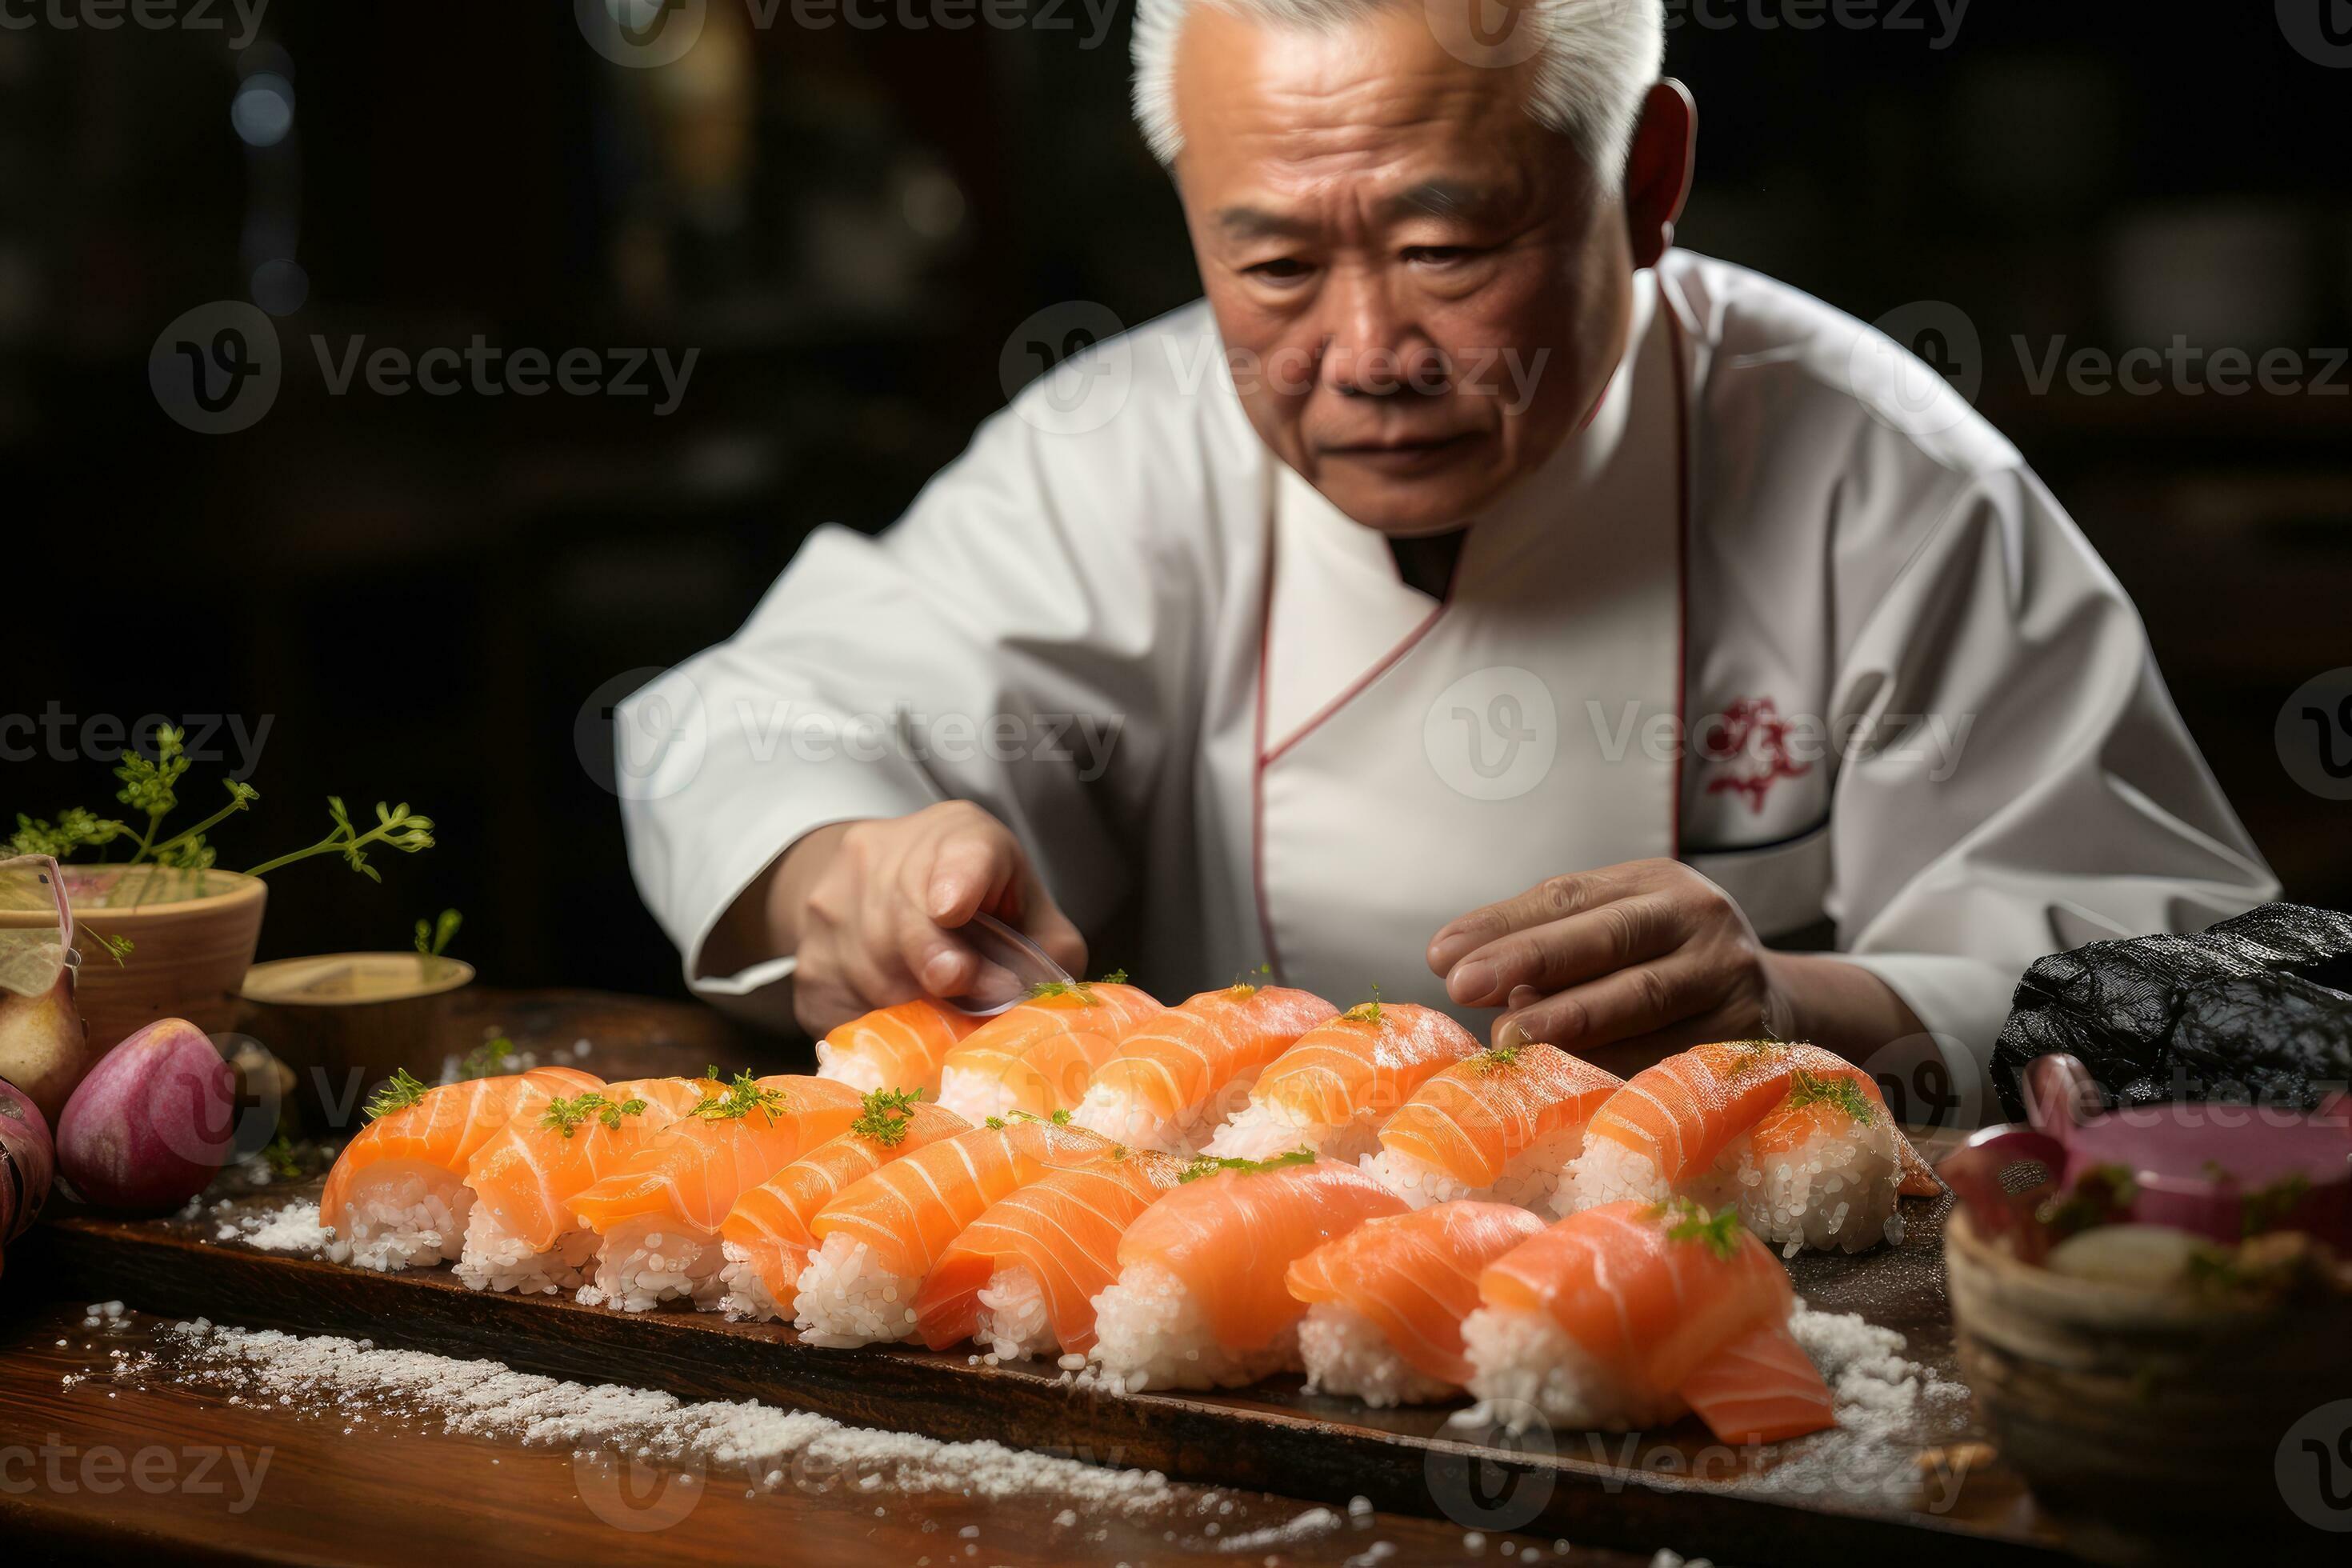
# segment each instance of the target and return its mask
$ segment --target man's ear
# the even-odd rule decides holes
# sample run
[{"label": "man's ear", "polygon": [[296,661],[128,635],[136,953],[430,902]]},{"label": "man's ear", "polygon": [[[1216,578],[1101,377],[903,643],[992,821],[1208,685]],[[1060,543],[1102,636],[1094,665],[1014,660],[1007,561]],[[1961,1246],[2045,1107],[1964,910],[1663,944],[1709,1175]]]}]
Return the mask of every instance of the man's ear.
[{"label": "man's ear", "polygon": [[1654,267],[1673,243],[1675,226],[1690,192],[1695,159],[1696,112],[1692,95],[1680,81],[1665,78],[1651,87],[1630,149],[1622,197],[1635,268]]}]

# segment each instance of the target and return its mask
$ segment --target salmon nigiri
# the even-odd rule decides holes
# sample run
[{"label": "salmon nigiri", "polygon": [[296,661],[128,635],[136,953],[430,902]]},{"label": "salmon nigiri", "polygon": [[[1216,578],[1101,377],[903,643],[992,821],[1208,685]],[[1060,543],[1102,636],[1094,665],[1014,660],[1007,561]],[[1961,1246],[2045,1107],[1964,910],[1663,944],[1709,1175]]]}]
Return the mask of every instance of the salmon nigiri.
[{"label": "salmon nigiri", "polygon": [[820,1077],[841,1081],[863,1092],[879,1089],[919,1091],[936,1101],[944,1061],[949,1052],[984,1020],[927,999],[919,999],[872,1011],[835,1028],[815,1045]]},{"label": "salmon nigiri", "polygon": [[1113,1146],[1098,1135],[1037,1119],[993,1120],[882,1166],[820,1209],[809,1225],[819,1244],[796,1283],[795,1322],[804,1342],[833,1347],[907,1339],[915,1330],[914,1298],[929,1273],[956,1238],[992,1205],[1053,1171],[1099,1158]]},{"label": "salmon nigiri", "polygon": [[1146,1019],[1120,1041],[1117,1054],[1096,1071],[1073,1118],[1075,1123],[1136,1146],[1189,1156],[1241,1102],[1261,1071],[1310,1029],[1336,1016],[1338,1009],[1321,998],[1296,989],[1238,984],[1221,990],[1202,993]]},{"label": "salmon nigiri", "polygon": [[609,1173],[577,1194],[571,1202],[579,1222],[600,1237],[594,1280],[580,1291],[581,1301],[641,1311],[667,1300],[690,1299],[697,1307],[714,1310],[723,1291],[719,1227],[741,1194],[769,1178],[805,1150],[843,1132],[861,1111],[863,1096],[839,1082],[793,1074],[760,1078],[740,1073],[723,1093],[701,1101]]},{"label": "salmon nigiri", "polygon": [[474,1196],[462,1181],[471,1157],[514,1116],[533,1114],[555,1097],[597,1089],[602,1080],[573,1068],[555,1067],[428,1088],[402,1070],[368,1107],[373,1120],[344,1146],[330,1173],[320,1199],[320,1222],[336,1232],[338,1256],[348,1247],[350,1263],[385,1271],[436,1263],[458,1256]]},{"label": "salmon nigiri", "polygon": [[1485,1268],[1544,1228],[1543,1219],[1516,1205],[1452,1200],[1389,1217],[1374,1218],[1290,1264],[1285,1281],[1292,1297],[1310,1306],[1298,1331],[1308,1390],[1355,1395],[1373,1406],[1451,1399],[1471,1374],[1462,1346],[1461,1322],[1479,1304],[1478,1279]]},{"label": "salmon nigiri", "polygon": [[[1582,1207],[1626,1198],[1655,1201],[1679,1194],[1716,1206],[1738,1201],[1770,1239],[1857,1248],[1901,1237],[1897,1192],[1935,1193],[1940,1187],[1906,1137],[1892,1125],[1875,1081],[1859,1067],[1811,1044],[1750,1041],[1702,1045],[1670,1057],[1639,1072],[1593,1114],[1583,1152],[1573,1167],[1571,1204]],[[1771,1119],[1762,1161],[1752,1159],[1752,1136]]]},{"label": "salmon nigiri", "polygon": [[1248,1104],[1211,1138],[1205,1152],[1222,1157],[1260,1159],[1304,1145],[1350,1163],[1376,1149],[1375,1131],[1430,1078],[1445,1067],[1479,1054],[1481,1045],[1464,1026],[1434,1009],[1410,1004],[1382,1004],[1375,998],[1309,1030],[1264,1070],[1252,1089]]},{"label": "salmon nigiri", "polygon": [[1159,1003],[1116,973],[1101,982],[1049,983],[1034,987],[1027,998],[974,1030],[945,1058],[941,1070],[940,1103],[974,1123],[1020,1111],[1042,1117],[1077,1106],[1094,1071],[1116,1054],[1118,1042],[1144,1019],[1162,1010]]},{"label": "salmon nigiri", "polygon": [[1307,1307],[1285,1288],[1287,1264],[1373,1217],[1407,1213],[1404,1202],[1354,1166],[1303,1150],[1263,1163],[1203,1158],[1186,1168],[1184,1184],[1160,1199],[1130,1226],[1118,1244],[1118,1279],[1095,1299],[1097,1342],[1089,1354],[1107,1380],[1122,1388],[1237,1386],[1299,1364],[1297,1328]]},{"label": "salmon nigiri", "polygon": [[1165,1153],[1118,1145],[1078,1165],[1047,1173],[990,1206],[948,1247],[914,1299],[918,1332],[934,1351],[974,1338],[1000,1359],[1019,1359],[1059,1350],[1081,1354],[1095,1342],[1093,1298],[1112,1281],[1118,1271],[1118,1247],[1126,1230],[1162,1194],[1177,1186],[1184,1163]]},{"label": "salmon nigiri", "polygon": [[740,1196],[720,1226],[724,1257],[722,1309],[730,1318],[762,1320],[788,1316],[796,1281],[817,1241],[808,1225],[819,1211],[848,1187],[887,1164],[936,1142],[971,1130],[962,1119],[907,1091],[877,1089],[865,1095],[860,1114],[845,1132],[820,1144]]},{"label": "salmon nigiri", "polygon": [[1549,1219],[1567,1210],[1558,1202],[1570,1165],[1581,1151],[1587,1126],[1596,1110],[1622,1083],[1616,1076],[1547,1044],[1523,1040],[1479,1053],[1433,1074],[1379,1130],[1380,1153],[1365,1158],[1364,1168],[1415,1206],[1465,1197],[1490,1198],[1532,1209]]},{"label": "salmon nigiri", "polygon": [[1481,1306],[1463,1325],[1473,1394],[1488,1404],[1507,1426],[1525,1426],[1539,1415],[1556,1427],[1622,1429],[1662,1425],[1691,1408],[1719,1440],[1738,1444],[1775,1441],[1836,1425],[1832,1397],[1788,1327],[1795,1302],[1786,1273],[1729,1211],[1713,1216],[1686,1197],[1661,1204],[1620,1201],[1585,1210],[1552,1226],[1489,1266],[1480,1278]]},{"label": "salmon nigiri", "polygon": [[577,1226],[571,1199],[618,1166],[693,1106],[724,1091],[717,1080],[665,1078],[621,1081],[550,1102],[535,1115],[512,1118],[471,1157],[464,1183],[476,1195],[455,1273],[470,1288],[545,1294],[577,1287],[599,1244],[594,1232]]}]

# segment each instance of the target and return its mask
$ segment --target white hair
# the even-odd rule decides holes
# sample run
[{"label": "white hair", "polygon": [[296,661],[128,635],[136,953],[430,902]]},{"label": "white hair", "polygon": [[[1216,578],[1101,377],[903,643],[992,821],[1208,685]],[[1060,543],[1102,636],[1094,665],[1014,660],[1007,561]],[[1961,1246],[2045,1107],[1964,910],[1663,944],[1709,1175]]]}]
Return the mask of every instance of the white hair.
[{"label": "white hair", "polygon": [[1664,0],[1519,0],[1527,14],[1517,23],[1536,30],[1521,38],[1513,28],[1494,40],[1474,39],[1467,28],[1473,6],[1483,10],[1493,0],[1139,0],[1131,41],[1133,115],[1161,163],[1171,166],[1183,144],[1175,110],[1175,58],[1182,24],[1195,5],[1208,5],[1247,20],[1314,30],[1330,30],[1399,5],[1422,5],[1440,44],[1466,63],[1501,66],[1534,60],[1528,110],[1540,124],[1569,136],[1610,186],[1621,182],[1630,143],[1648,90],[1660,78],[1664,50]]}]

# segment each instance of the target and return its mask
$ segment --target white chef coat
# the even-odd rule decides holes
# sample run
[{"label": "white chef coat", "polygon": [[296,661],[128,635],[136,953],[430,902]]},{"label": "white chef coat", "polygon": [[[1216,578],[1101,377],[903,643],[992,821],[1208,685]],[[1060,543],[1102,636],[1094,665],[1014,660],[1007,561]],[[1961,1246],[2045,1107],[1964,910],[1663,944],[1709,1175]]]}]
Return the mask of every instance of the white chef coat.
[{"label": "white chef coat", "polygon": [[1015,830],[1061,905],[1090,933],[1127,906],[1140,947],[1097,956],[1171,1000],[1260,964],[1345,1005],[1369,994],[1450,1006],[1423,952],[1440,925],[1558,872],[1676,855],[1729,890],[1766,940],[1828,923],[1837,950],[1884,977],[1955,1057],[1988,1055],[2019,973],[2037,956],[2110,935],[2197,929],[2275,895],[2275,885],[2177,718],[2129,600],[2015,449],[1911,356],[1842,312],[1753,272],[1678,250],[1639,276],[1626,354],[1586,425],[1472,525],[1443,602],[1403,584],[1382,536],[1342,516],[1255,437],[1202,303],[1109,341],[1024,391],[878,539],[820,529],[735,637],[655,680],[619,713],[624,816],[635,879],[707,997],[778,1022],[789,1017],[789,959],[706,975],[699,950],[734,896],[801,835],[829,823],[906,814],[946,795],[979,802]]}]

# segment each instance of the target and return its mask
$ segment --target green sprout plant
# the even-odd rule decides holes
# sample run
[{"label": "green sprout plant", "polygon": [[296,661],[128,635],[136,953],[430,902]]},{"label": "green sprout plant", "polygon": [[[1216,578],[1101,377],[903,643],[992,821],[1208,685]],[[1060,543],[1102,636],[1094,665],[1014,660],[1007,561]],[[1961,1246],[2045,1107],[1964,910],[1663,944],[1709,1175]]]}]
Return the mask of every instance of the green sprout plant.
[{"label": "green sprout plant", "polygon": [[[153,732],[151,756],[133,746],[125,750],[112,773],[121,782],[114,799],[127,810],[121,817],[108,817],[78,806],[60,811],[53,821],[18,814],[7,843],[14,855],[49,855],[63,862],[92,850],[97,864],[158,868],[200,874],[216,865],[217,852],[209,836],[229,817],[249,809],[260,796],[257,788],[237,780],[224,781],[227,803],[191,827],[166,835],[163,825],[180,806],[180,786],[190,766],[183,730],[159,724]],[[354,870],[380,883],[381,876],[367,857],[376,847],[413,854],[433,847],[433,820],[403,804],[376,803],[373,825],[355,824],[340,796],[327,797],[331,830],[317,842],[259,863],[244,874],[260,877],[308,858],[338,855]],[[151,877],[137,895],[142,902],[157,883]],[[112,857],[126,847],[130,853],[119,861]]]}]

